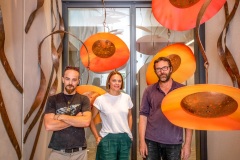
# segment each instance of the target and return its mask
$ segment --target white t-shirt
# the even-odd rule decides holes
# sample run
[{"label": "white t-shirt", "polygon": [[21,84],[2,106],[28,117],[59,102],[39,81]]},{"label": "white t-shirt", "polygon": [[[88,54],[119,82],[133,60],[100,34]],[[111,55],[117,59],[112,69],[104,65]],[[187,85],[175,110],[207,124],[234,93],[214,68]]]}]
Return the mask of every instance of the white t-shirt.
[{"label": "white t-shirt", "polygon": [[127,133],[130,138],[132,139],[132,134],[128,124],[128,115],[129,109],[133,108],[133,104],[129,95],[124,93],[122,93],[118,96],[114,96],[108,93],[106,93],[96,98],[93,105],[99,110],[101,119],[102,119],[102,127],[100,133],[101,137],[105,137],[108,133]]}]

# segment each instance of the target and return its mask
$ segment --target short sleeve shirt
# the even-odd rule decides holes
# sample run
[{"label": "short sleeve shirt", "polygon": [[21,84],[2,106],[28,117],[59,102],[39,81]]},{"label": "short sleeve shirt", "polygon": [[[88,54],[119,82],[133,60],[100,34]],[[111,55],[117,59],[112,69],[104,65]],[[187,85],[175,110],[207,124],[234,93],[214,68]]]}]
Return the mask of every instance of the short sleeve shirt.
[{"label": "short sleeve shirt", "polygon": [[121,95],[115,96],[108,94],[110,93],[106,93],[96,98],[94,102],[94,106],[99,110],[101,119],[102,119],[102,128],[100,131],[100,135],[103,137],[110,133],[127,133],[130,138],[132,139],[132,134],[128,124],[128,115],[129,111],[133,106],[133,104],[129,95],[124,93],[119,94]]},{"label": "short sleeve shirt", "polygon": [[[161,89],[159,85],[159,82],[156,83],[147,87],[144,92],[143,95],[141,104],[139,114],[147,117],[147,124],[146,129],[145,138],[159,143],[168,144],[181,144],[183,141],[183,129],[173,124],[166,118],[161,109],[161,104],[163,99],[166,95],[165,94]],[[173,81],[172,86],[169,92],[183,86],[185,85]]]},{"label": "short sleeve shirt", "polygon": [[[52,96],[49,97],[46,105],[45,114],[49,113],[60,114],[75,116],[80,112],[90,111],[90,103],[89,98],[85,96],[77,93],[72,97],[72,101],[70,105],[67,105],[66,98],[63,93],[59,93],[59,94]],[[86,145],[85,132],[83,127],[75,127],[71,126],[69,127],[58,131],[54,131],[50,141],[49,148],[60,150],[58,149],[68,149],[82,147],[86,147]]]}]

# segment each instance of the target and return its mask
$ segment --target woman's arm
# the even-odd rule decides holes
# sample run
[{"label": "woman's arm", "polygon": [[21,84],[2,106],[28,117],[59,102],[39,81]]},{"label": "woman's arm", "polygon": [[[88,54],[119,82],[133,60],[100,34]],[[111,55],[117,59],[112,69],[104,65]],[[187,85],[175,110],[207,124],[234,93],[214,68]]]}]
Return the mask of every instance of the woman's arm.
[{"label": "woman's arm", "polygon": [[101,137],[98,132],[96,128],[96,126],[94,122],[94,119],[99,112],[99,110],[97,108],[93,106],[92,109],[92,117],[91,121],[90,128],[96,140],[97,145],[101,140]]},{"label": "woman's arm", "polygon": [[132,129],[132,111],[133,110],[129,109],[128,116],[128,124],[131,131]]}]

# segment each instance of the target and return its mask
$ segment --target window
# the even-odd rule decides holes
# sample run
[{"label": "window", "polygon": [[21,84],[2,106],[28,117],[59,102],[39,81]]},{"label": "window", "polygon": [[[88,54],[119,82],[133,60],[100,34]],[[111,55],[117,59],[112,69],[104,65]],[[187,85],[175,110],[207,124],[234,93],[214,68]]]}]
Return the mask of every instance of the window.
[{"label": "window", "polygon": [[[181,32],[168,30],[168,29],[160,25],[155,19],[151,11],[151,1],[106,1],[104,6],[102,2],[84,1],[78,1],[63,0],[63,16],[65,23],[65,27],[67,31],[73,34],[84,42],[92,35],[101,32],[109,32],[117,36],[125,42],[130,52],[130,56],[128,61],[124,67],[118,70],[123,74],[125,81],[125,86],[124,91],[131,95],[134,104],[133,113],[133,128],[132,132],[134,137],[131,155],[132,159],[138,159],[138,141],[137,137],[138,109],[140,104],[142,93],[147,85],[145,81],[145,75],[146,67],[156,53],[164,47],[170,44],[178,42],[186,44],[194,51],[194,39],[193,30]],[[106,77],[109,73],[98,73],[88,70],[81,60],[79,51],[83,45],[76,39],[70,36],[66,35],[65,40],[63,60],[63,67],[70,65],[80,67],[81,79],[81,84],[90,84],[104,88],[105,88]],[[96,147],[94,138],[91,133],[90,129],[86,129],[86,133],[89,151],[89,159],[94,159]],[[185,83],[188,84],[194,84],[194,75]],[[196,160],[195,145],[192,145],[193,149],[192,157]]]}]

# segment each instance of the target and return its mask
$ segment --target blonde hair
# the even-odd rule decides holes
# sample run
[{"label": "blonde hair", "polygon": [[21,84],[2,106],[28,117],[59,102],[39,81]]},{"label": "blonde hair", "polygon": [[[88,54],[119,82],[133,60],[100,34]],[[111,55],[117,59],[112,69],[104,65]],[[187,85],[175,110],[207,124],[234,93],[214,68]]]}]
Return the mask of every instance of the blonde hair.
[{"label": "blonde hair", "polygon": [[121,79],[122,79],[122,83],[120,89],[122,90],[124,88],[124,84],[123,77],[121,73],[115,70],[111,72],[110,72],[107,78],[106,85],[106,89],[110,89],[110,84],[109,83],[112,76],[117,74],[120,75]]}]

